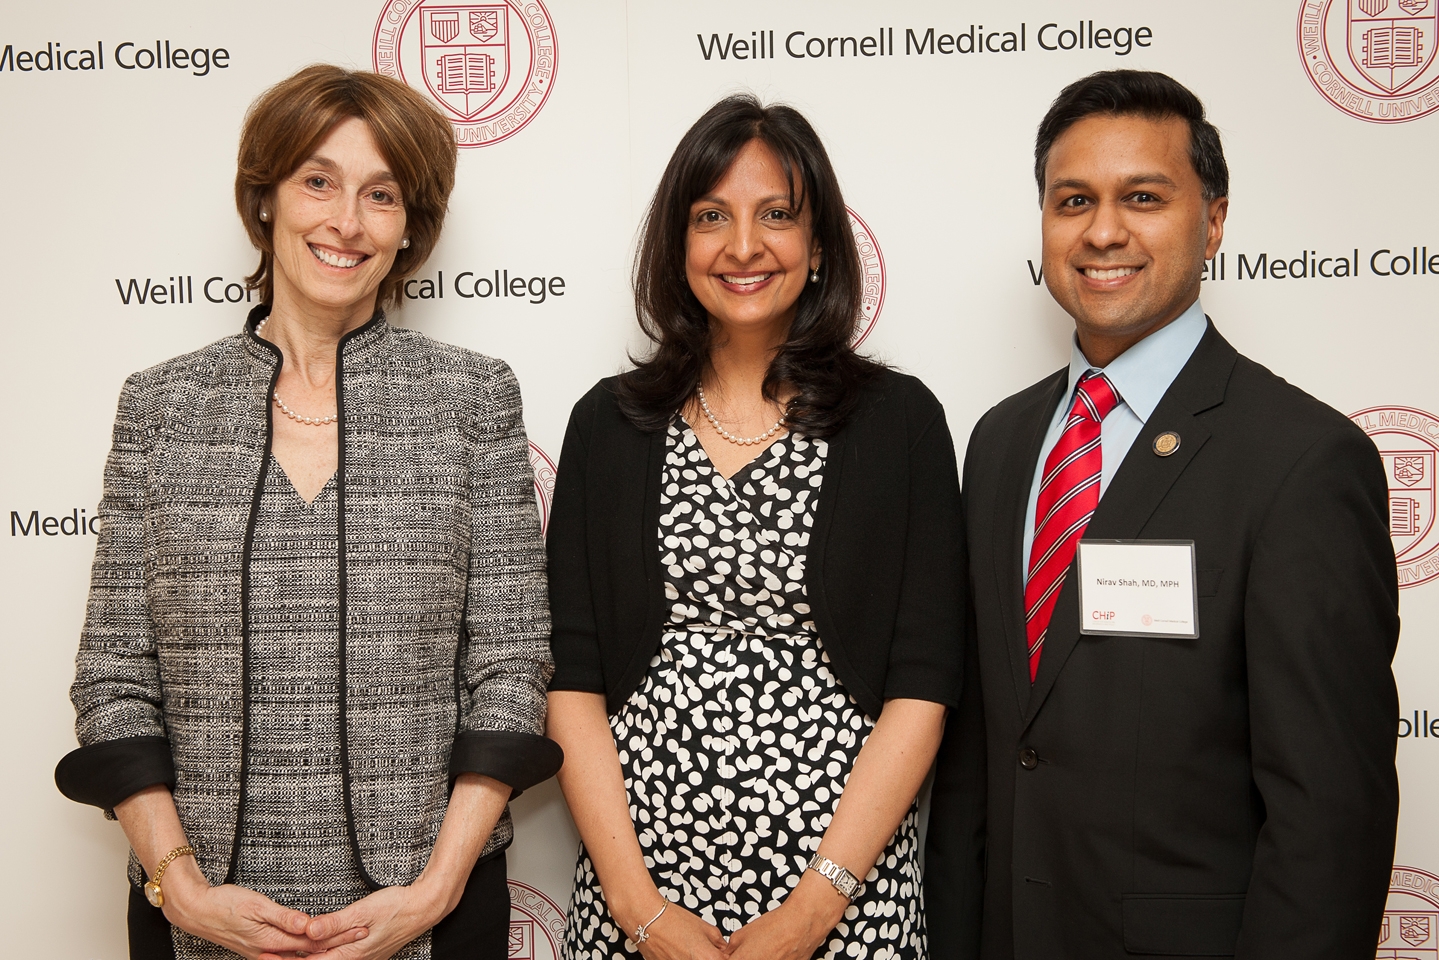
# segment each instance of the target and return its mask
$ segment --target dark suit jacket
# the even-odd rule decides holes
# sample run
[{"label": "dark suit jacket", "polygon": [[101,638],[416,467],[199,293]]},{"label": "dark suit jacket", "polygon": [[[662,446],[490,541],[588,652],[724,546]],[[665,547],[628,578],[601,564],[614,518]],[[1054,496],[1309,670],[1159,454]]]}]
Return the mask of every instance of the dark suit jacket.
[{"label": "dark suit jacket", "polygon": [[[963,471],[981,711],[963,708],[951,719],[940,755],[928,837],[926,895],[934,957],[1039,960],[1229,955],[1257,960],[1356,960],[1373,957],[1392,859],[1399,797],[1394,762],[1398,706],[1390,665],[1399,629],[1395,564],[1387,527],[1387,488],[1380,458],[1368,438],[1344,417],[1237,353],[1211,326],[1139,435],[1099,504],[1086,537],[1195,540],[1200,638],[1166,640],[1080,635],[1075,578],[1072,571],[1055,608],[1035,684],[1026,672],[1021,563],[1023,516],[1042,439],[1068,382],[1063,370],[992,408],[974,429]],[[1150,444],[1167,429],[1182,436],[1177,452],[1160,458]],[[1019,762],[1024,750],[1036,751],[1038,764]]]},{"label": "dark suit jacket", "polygon": [[[940,403],[917,378],[887,371],[867,387],[849,421],[831,438],[807,556],[805,584],[818,632],[838,678],[870,718],[878,717],[885,699],[912,698],[956,705],[965,614],[963,548],[958,473],[952,441]],[[605,693],[612,714],[642,682],[668,615],[657,530],[666,433],[641,431],[623,417],[610,379],[601,381],[575,405],[564,441],[548,535],[549,579],[556,670],[549,688]]]}]

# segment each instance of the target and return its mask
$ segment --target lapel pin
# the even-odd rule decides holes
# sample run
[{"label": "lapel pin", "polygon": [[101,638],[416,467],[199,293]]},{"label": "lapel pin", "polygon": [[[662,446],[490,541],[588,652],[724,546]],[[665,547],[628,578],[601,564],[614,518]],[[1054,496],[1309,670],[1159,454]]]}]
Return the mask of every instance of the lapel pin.
[{"label": "lapel pin", "polygon": [[1162,457],[1168,457],[1179,449],[1181,441],[1180,435],[1173,431],[1166,431],[1155,437],[1152,447],[1155,454]]}]

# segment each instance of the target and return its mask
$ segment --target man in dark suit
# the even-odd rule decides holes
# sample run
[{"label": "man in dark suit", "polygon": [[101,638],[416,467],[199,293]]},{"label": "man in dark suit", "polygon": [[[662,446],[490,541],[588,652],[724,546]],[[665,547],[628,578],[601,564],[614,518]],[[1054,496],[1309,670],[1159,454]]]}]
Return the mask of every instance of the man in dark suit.
[{"label": "man in dark suit", "polygon": [[1218,135],[1192,92],[1161,73],[1117,71],[1090,76],[1063,90],[1040,126],[1036,149],[1046,286],[1076,323],[1072,363],[991,409],[975,427],[963,469],[974,619],[964,704],[952,717],[938,761],[928,838],[925,892],[933,957],[1038,960],[1232,955],[1253,960],[1372,959],[1388,887],[1399,803],[1394,760],[1399,705],[1390,666],[1399,630],[1395,562],[1387,529],[1387,486],[1378,451],[1347,418],[1234,351],[1198,306],[1203,265],[1220,247],[1228,204],[1227,171]]}]

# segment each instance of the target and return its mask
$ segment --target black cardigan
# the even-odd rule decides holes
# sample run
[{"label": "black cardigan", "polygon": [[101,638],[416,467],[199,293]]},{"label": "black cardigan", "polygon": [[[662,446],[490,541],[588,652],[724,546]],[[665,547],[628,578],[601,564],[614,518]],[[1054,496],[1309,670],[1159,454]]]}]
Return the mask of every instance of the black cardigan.
[{"label": "black cardigan", "polygon": [[[886,698],[914,698],[955,706],[959,698],[963,625],[967,601],[959,485],[953,444],[940,403],[917,378],[887,371],[867,389],[849,422],[832,437],[809,547],[805,582],[817,629],[837,676],[868,716],[876,719]],[[665,433],[640,431],[619,412],[612,378],[601,381],[574,406],[562,450],[547,541],[555,671],[549,689],[604,693],[610,713],[616,712],[639,686],[660,643],[667,612],[657,537]]]}]

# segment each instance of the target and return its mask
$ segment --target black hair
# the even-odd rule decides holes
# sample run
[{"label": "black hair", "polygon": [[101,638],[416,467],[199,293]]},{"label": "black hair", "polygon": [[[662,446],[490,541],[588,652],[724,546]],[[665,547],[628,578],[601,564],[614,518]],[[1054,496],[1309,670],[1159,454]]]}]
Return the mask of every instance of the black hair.
[{"label": "black hair", "polygon": [[1069,127],[1092,115],[1129,116],[1136,115],[1157,120],[1177,118],[1187,121],[1190,132],[1190,160],[1202,184],[1205,201],[1229,196],[1229,176],[1219,132],[1206,118],[1203,104],[1193,92],[1164,73],[1135,70],[1113,70],[1094,73],[1066,86],[1052,104],[1038,128],[1035,147],[1035,175],[1042,205],[1045,193],[1047,160],[1054,143]]},{"label": "black hair", "polygon": [[685,272],[690,206],[720,183],[743,147],[760,140],[774,152],[790,185],[790,204],[795,214],[809,208],[813,235],[822,253],[818,282],[804,284],[787,337],[769,364],[763,386],[764,397],[775,402],[780,386],[787,383],[797,391],[784,412],[790,428],[810,436],[827,437],[839,429],[853,409],[859,387],[873,379],[884,367],[855,353],[851,345],[861,313],[863,291],[861,266],[838,181],[822,142],[810,123],[794,108],[781,104],[764,105],[751,94],[729,96],[711,107],[684,135],[665,169],[648,210],[633,275],[636,315],[654,349],[620,377],[617,393],[620,409],[635,426],[648,431],[662,430],[694,395],[708,364],[714,335],[708,314],[691,289]]}]

